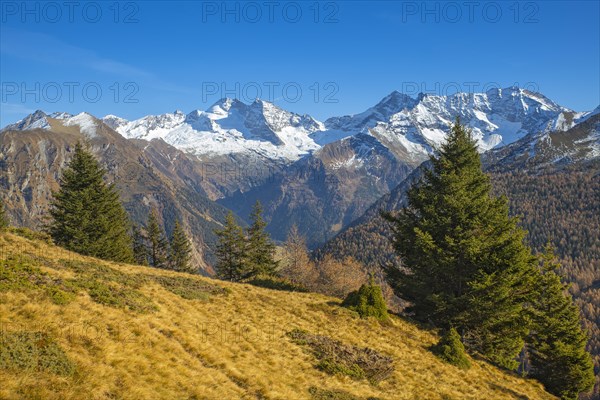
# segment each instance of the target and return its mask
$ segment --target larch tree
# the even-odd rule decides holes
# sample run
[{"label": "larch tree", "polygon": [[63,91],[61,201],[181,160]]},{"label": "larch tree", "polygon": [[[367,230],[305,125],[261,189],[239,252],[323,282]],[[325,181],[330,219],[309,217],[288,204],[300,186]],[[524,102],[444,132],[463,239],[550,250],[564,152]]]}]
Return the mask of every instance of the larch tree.
[{"label": "larch tree", "polygon": [[319,273],[314,262],[311,260],[305,238],[299,232],[295,224],[290,230],[283,248],[283,256],[281,262],[281,274],[292,282],[300,285],[308,289],[314,289],[319,277]]}]

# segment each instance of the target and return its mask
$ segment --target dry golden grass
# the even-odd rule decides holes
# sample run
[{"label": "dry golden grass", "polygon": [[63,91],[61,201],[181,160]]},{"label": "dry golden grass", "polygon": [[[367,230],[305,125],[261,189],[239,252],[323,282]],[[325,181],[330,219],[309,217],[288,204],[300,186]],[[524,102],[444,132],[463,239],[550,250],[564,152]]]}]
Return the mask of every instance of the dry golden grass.
[{"label": "dry golden grass", "polygon": [[[390,325],[359,319],[352,313],[338,306],[336,300],[318,294],[290,293],[196,277],[191,278],[230,289],[229,293],[212,295],[206,300],[186,300],[149,279],[138,289],[158,307],[157,311],[139,312],[97,304],[85,291],[79,291],[74,300],[64,306],[55,304],[39,289],[13,289],[0,292],[0,321],[3,333],[20,330],[48,332],[76,365],[76,373],[68,377],[33,371],[0,370],[0,399],[13,399],[310,399],[309,388],[342,390],[361,398],[402,399],[552,399],[539,384],[499,370],[481,361],[474,361],[471,370],[464,371],[440,361],[427,348],[437,340],[436,336],[394,316]],[[329,336],[350,345],[369,347],[394,358],[395,373],[377,386],[345,377],[327,375],[315,368],[315,357],[285,335],[295,328]],[[61,267],[61,259],[102,264],[121,272],[148,276],[182,276],[176,273],[137,266],[108,263],[66,252],[38,241],[33,241],[11,234],[1,234],[0,239],[0,259],[19,254],[37,260],[42,270],[54,278],[73,279],[73,271]]]}]

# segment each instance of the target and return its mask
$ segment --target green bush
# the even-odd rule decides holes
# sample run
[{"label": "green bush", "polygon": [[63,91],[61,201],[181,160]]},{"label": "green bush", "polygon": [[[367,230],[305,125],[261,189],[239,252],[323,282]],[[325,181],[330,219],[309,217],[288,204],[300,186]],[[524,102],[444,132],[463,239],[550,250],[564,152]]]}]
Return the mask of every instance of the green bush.
[{"label": "green bush", "polygon": [[471,365],[466,353],[459,334],[454,328],[447,331],[436,345],[432,347],[432,350],[437,356],[445,361],[462,369],[468,369]]},{"label": "green bush", "polygon": [[371,276],[368,283],[361,286],[358,291],[350,292],[342,304],[343,306],[357,312],[362,318],[373,317],[381,321],[385,321],[389,320],[386,303],[383,297],[382,291],[380,286],[375,284],[373,277]]},{"label": "green bush", "polygon": [[148,283],[149,280],[146,275],[140,274],[125,273],[113,268],[99,262],[87,261],[74,261],[61,259],[60,262],[64,268],[66,268],[72,271],[79,277],[83,277],[89,280],[102,280],[108,282],[114,282],[132,289],[139,289],[143,284]]},{"label": "green bush", "polygon": [[43,332],[17,331],[19,332],[3,332],[0,336],[0,368],[16,370],[26,370],[38,372],[48,372],[59,375],[67,376],[72,375],[75,371],[75,366],[68,358],[62,349],[53,339]]},{"label": "green bush", "polygon": [[39,268],[34,267],[20,258],[11,255],[5,260],[0,260],[0,292],[6,292],[12,290],[20,290],[33,288],[32,282],[32,278],[39,276],[42,274]]},{"label": "green bush", "polygon": [[61,305],[67,304],[75,298],[74,291],[64,280],[54,278],[33,264],[29,258],[24,256],[11,256],[5,260],[0,261],[0,292],[15,291],[32,291],[41,290],[54,304]]},{"label": "green bush", "polygon": [[143,313],[152,312],[158,310],[158,307],[153,303],[152,299],[144,295],[138,291],[116,283],[112,281],[106,281],[98,279],[91,279],[88,277],[79,277],[74,284],[78,287],[86,290],[93,301],[102,305],[123,309],[127,309],[134,312]]},{"label": "green bush", "polygon": [[46,295],[51,299],[54,304],[61,305],[65,305],[69,303],[75,299],[75,294],[69,291],[62,290],[56,286],[47,286],[45,289]]}]

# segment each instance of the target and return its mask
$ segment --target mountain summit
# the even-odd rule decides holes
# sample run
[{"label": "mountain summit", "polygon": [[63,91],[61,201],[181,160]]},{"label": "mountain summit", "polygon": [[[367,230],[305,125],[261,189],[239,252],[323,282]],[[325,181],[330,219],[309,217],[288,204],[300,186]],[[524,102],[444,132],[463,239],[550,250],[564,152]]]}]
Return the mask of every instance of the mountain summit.
[{"label": "mountain summit", "polygon": [[[457,93],[450,95],[419,94],[416,99],[395,90],[373,106],[358,114],[333,117],[321,122],[308,115],[302,115],[287,111],[270,102],[258,99],[250,104],[231,98],[220,99],[205,111],[195,109],[187,114],[180,111],[158,115],[150,115],[131,121],[110,114],[101,120],[126,138],[151,140],[159,138],[181,150],[205,159],[224,156],[239,155],[288,165],[328,144],[358,134],[370,135],[396,154],[407,154],[413,159],[425,159],[444,139],[456,116],[472,130],[482,152],[513,143],[530,134],[537,135],[554,131],[566,131],[595,112],[579,113],[561,106],[539,93],[516,87],[503,88],[495,88],[482,93]],[[50,129],[48,118],[67,119],[73,117],[65,113],[46,114],[40,110],[9,126],[4,130]]]},{"label": "mountain summit", "polygon": [[126,138],[150,139],[159,138],[180,149],[199,156],[214,156],[241,153],[255,154],[267,159],[293,161],[319,147],[309,136],[312,132],[323,129],[323,125],[308,115],[300,115],[286,111],[269,102],[257,100],[249,105],[235,99],[224,98],[218,101],[205,111],[195,110],[186,115],[180,112],[148,116],[132,121],[127,121],[111,115],[104,118],[105,122]]}]

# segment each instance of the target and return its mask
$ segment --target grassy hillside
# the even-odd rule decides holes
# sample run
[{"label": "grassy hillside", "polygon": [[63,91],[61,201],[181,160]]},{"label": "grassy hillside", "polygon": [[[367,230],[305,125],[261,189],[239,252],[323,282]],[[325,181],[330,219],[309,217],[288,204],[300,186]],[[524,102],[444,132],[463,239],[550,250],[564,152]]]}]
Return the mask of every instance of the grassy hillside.
[{"label": "grassy hillside", "polygon": [[[538,383],[499,370],[482,361],[474,360],[472,369],[466,371],[441,362],[427,349],[438,340],[435,335],[397,317],[389,324],[360,319],[353,313],[340,307],[337,300],[316,294],[283,292],[136,266],[109,263],[67,252],[42,241],[7,233],[0,235],[0,398],[7,399],[395,399],[552,399]],[[343,364],[352,358],[357,365]]]}]

